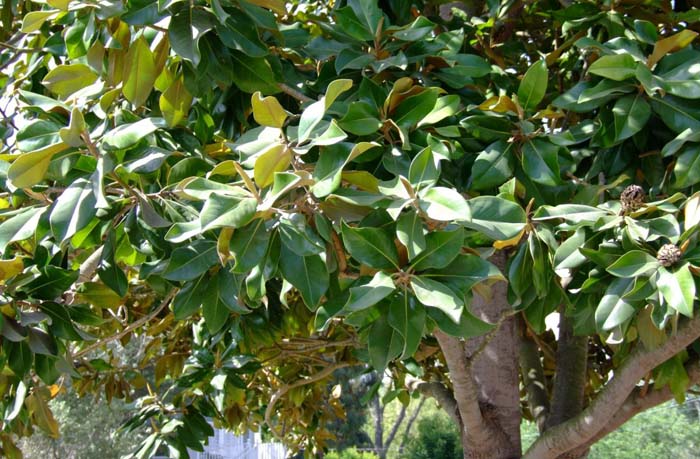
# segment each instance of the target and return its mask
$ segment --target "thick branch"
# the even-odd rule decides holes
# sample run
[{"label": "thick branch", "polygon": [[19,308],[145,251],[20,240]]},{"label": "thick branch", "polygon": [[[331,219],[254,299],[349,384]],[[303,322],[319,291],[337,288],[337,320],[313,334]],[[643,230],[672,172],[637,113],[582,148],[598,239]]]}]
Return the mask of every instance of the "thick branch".
[{"label": "thick branch", "polygon": [[533,341],[526,336],[521,337],[519,360],[523,383],[527,394],[527,399],[530,411],[541,433],[544,429],[544,424],[549,411],[549,400],[547,390],[545,386],[545,380],[543,368],[538,347]]},{"label": "thick branch", "polygon": [[574,336],[572,319],[564,314],[564,308],[560,308],[559,338],[557,342],[556,361],[556,371],[554,379],[552,401],[545,425],[545,429],[549,429],[577,415],[582,411],[584,403],[584,392],[586,381],[588,342],[588,336]]},{"label": "thick branch", "polygon": [[462,421],[459,412],[456,401],[452,392],[442,383],[436,381],[428,382],[420,381],[414,385],[412,384],[414,388],[423,394],[434,398],[442,408],[452,419],[458,426],[462,426]]},{"label": "thick branch", "polygon": [[[616,430],[630,419],[638,414],[672,399],[673,395],[668,385],[658,389],[652,386],[647,388],[638,387],[631,393],[618,411],[597,434],[584,445],[573,451],[578,452],[584,452],[592,445],[606,436]],[[687,363],[685,367],[692,385],[700,383],[700,359],[694,359]]]},{"label": "thick branch", "polygon": [[600,431],[604,421],[613,417],[630,395],[641,378],[648,372],[676,354],[700,337],[700,315],[679,326],[678,332],[667,340],[664,344],[653,350],[647,350],[639,344],[625,361],[615,372],[614,376],[599,393],[593,402],[576,417],[545,432],[530,448],[522,459],[553,459],[566,452],[588,443]]},{"label": "thick branch", "polygon": [[480,408],[478,388],[469,370],[467,357],[462,341],[436,329],[435,334],[446,360],[450,376],[454,389],[454,394],[464,429],[468,434],[471,442],[482,447],[488,444],[498,437],[498,432],[486,423]]},{"label": "thick branch", "polygon": [[281,91],[303,103],[307,102],[311,102],[314,100],[297,90],[283,83],[278,83],[278,87]]}]

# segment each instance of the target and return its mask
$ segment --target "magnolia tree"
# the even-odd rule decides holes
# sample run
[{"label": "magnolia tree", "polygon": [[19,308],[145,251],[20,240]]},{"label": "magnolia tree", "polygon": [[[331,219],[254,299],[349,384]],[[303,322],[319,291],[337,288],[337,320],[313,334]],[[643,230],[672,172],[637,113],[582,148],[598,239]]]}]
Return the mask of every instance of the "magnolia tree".
[{"label": "magnolia tree", "polygon": [[[391,381],[385,399],[432,395],[460,428],[465,458],[573,458],[585,456],[589,446],[639,412],[683,393],[700,378],[700,317],[694,315],[700,259],[700,104],[700,50],[694,46],[700,11],[680,1],[583,2],[474,0],[465,2],[341,0],[329,3],[274,0],[49,0],[38,2],[3,0],[0,17],[1,152],[0,247],[2,455],[21,458],[15,442],[37,428],[57,437],[60,430],[46,403],[68,384],[77,392],[136,400],[129,428],[145,424],[153,431],[134,457],[144,458],[168,448],[171,457],[184,457],[211,433],[207,418],[229,429],[263,429],[312,456],[329,441],[328,420],[342,414],[339,389],[326,390],[332,373],[342,367],[368,364]],[[527,451],[521,451],[521,419],[535,420],[541,434]],[[120,347],[135,338],[143,341],[137,361],[124,362]]]}]

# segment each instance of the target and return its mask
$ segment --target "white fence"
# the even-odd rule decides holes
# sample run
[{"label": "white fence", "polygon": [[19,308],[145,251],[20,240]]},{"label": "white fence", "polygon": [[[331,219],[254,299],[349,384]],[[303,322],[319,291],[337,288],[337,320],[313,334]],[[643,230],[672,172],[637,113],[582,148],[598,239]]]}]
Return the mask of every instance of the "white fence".
[{"label": "white fence", "polygon": [[286,458],[286,450],[282,444],[276,443],[263,443],[259,433],[249,432],[241,436],[237,436],[231,433],[221,429],[214,429],[214,436],[209,438],[208,445],[205,446],[205,452],[200,452],[190,451],[190,459],[282,459]]}]

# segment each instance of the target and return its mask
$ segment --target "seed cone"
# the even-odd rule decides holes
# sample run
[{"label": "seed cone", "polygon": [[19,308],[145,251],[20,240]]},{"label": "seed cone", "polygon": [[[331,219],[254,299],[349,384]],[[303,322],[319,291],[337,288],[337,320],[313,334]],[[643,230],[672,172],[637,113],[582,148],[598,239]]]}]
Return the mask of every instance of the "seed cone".
[{"label": "seed cone", "polygon": [[680,260],[682,253],[680,249],[676,245],[672,244],[666,244],[661,247],[657,253],[657,259],[663,267],[670,267],[676,264]]},{"label": "seed cone", "polygon": [[622,211],[625,213],[631,212],[637,210],[643,206],[646,199],[646,195],[642,187],[635,185],[630,185],[624,189],[620,196],[620,200],[622,205]]}]

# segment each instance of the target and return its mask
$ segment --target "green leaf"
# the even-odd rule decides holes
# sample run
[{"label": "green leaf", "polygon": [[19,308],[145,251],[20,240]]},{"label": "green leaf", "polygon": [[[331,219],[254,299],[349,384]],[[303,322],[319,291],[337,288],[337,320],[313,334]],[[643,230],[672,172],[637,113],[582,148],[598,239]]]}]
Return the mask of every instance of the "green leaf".
[{"label": "green leaf", "polygon": [[421,191],[419,203],[421,209],[432,219],[439,221],[449,221],[469,219],[471,217],[469,207],[466,201],[462,195],[454,189],[443,187],[435,187]]},{"label": "green leaf", "polygon": [[324,197],[332,193],[340,186],[343,168],[347,163],[350,157],[351,149],[351,144],[347,143],[340,143],[327,148],[321,149],[319,158],[314,169],[314,179],[316,183],[313,185],[312,190],[316,197]]},{"label": "green leaf", "polygon": [[41,217],[47,208],[28,208],[23,210],[19,213],[6,220],[0,224],[0,254],[4,252],[9,243],[26,239],[34,235]]},{"label": "green leaf", "polygon": [[175,320],[183,320],[198,312],[207,296],[208,287],[209,283],[204,274],[187,283],[177,294],[173,300],[173,312]]},{"label": "green leaf", "polygon": [[546,60],[542,59],[530,66],[519,85],[517,94],[519,102],[524,109],[535,109],[542,100],[546,92],[548,83],[548,72]]},{"label": "green leaf", "polygon": [[321,100],[317,101],[305,108],[301,115],[298,130],[298,143],[301,144],[307,140],[314,129],[322,119],[325,113],[326,108],[324,97]]},{"label": "green leaf", "polygon": [[464,244],[464,234],[463,229],[459,228],[451,231],[434,231],[428,234],[426,238],[426,249],[418,254],[412,261],[412,266],[415,271],[421,271],[432,268],[435,269],[443,268],[448,265],[460,254]]},{"label": "green leaf", "polygon": [[269,62],[264,58],[251,57],[243,53],[236,51],[231,51],[230,56],[235,69],[231,74],[231,78],[238,88],[245,92],[252,94],[258,91],[264,94],[273,94],[279,92],[278,84],[275,75]]},{"label": "green leaf", "polygon": [[695,144],[689,147],[686,147],[682,153],[677,157],[673,171],[674,175],[674,180],[673,185],[676,189],[680,189],[692,186],[699,182],[700,182],[700,145]]},{"label": "green leaf", "polygon": [[478,231],[495,240],[507,240],[516,236],[524,227],[527,221],[525,211],[518,205],[511,201],[501,198],[493,196],[482,196],[472,199],[467,202],[470,212],[471,218],[461,220],[462,224],[467,227]]},{"label": "green leaf", "polygon": [[622,81],[635,76],[636,62],[632,55],[626,53],[622,54],[603,55],[590,65],[588,72],[614,81]]},{"label": "green leaf", "polygon": [[147,136],[159,129],[168,126],[163,118],[145,118],[134,123],[124,124],[117,127],[111,130],[103,137],[102,146],[108,150],[115,150],[124,149],[133,146]]},{"label": "green leaf", "polygon": [[374,35],[366,23],[359,19],[353,9],[348,6],[336,10],[334,16],[340,30],[351,37],[361,41],[368,41],[373,39]]},{"label": "green leaf", "polygon": [[173,51],[180,56],[190,61],[197,67],[201,58],[199,47],[199,41],[201,37],[215,26],[216,20],[211,14],[201,9],[190,8],[188,7],[182,9],[177,13],[171,17],[170,23],[168,29],[168,37]]},{"label": "green leaf", "polygon": [[379,115],[376,108],[367,103],[362,101],[351,103],[346,113],[338,122],[340,127],[346,131],[359,136],[369,135],[374,133],[383,125],[379,119]]},{"label": "green leaf", "polygon": [[677,133],[680,133],[689,129],[693,131],[700,131],[700,111],[694,101],[689,101],[677,98],[673,96],[668,95],[662,98],[656,97],[651,97],[651,104],[654,111],[670,129]]},{"label": "green leaf", "polygon": [[389,305],[388,324],[402,335],[404,343],[401,359],[405,359],[413,356],[418,348],[422,338],[425,325],[426,315],[425,309],[416,299],[413,295],[403,292],[396,295]]},{"label": "green leaf", "polygon": [[637,250],[633,250],[626,253],[606,269],[609,273],[617,277],[630,278],[647,274],[658,269],[660,265],[656,258],[643,251]]},{"label": "green leaf", "polygon": [[629,95],[619,99],[613,108],[614,127],[615,135],[615,141],[618,142],[631,137],[645,127],[651,115],[651,108],[642,95]]},{"label": "green leaf", "polygon": [[41,182],[44,178],[47,172],[52,158],[55,154],[64,150],[68,147],[65,143],[61,142],[30,153],[23,153],[14,160],[7,171],[7,177],[11,185],[16,188],[28,188]]},{"label": "green leaf", "polygon": [[385,230],[378,228],[353,228],[344,223],[342,225],[342,234],[343,242],[352,257],[358,261],[368,266],[378,269],[399,269],[399,262],[398,253],[392,237]]},{"label": "green leaf", "polygon": [[382,271],[378,271],[374,276],[367,284],[350,288],[350,295],[342,310],[343,312],[348,313],[360,311],[366,309],[375,305],[392,293],[396,288],[390,276]]},{"label": "green leaf", "polygon": [[595,314],[595,320],[597,328],[602,331],[608,331],[624,323],[635,314],[636,308],[624,298],[625,293],[632,289],[634,283],[634,279],[628,278],[617,278],[611,281],[596,309]]},{"label": "green leaf", "polygon": [[300,256],[307,256],[319,254],[326,249],[326,244],[311,228],[307,223],[305,215],[299,214],[294,214],[287,217],[281,218],[279,222],[279,232],[282,243],[291,251]]},{"label": "green leaf", "polygon": [[185,120],[189,111],[193,98],[185,86],[184,78],[176,78],[159,98],[159,107],[168,126],[172,127],[176,126]]},{"label": "green leaf", "polygon": [[141,36],[132,44],[126,56],[126,67],[124,71],[126,77],[122,88],[125,98],[135,106],[139,107],[143,105],[150,94],[159,72],[156,66],[155,58],[144,36]]},{"label": "green leaf", "polygon": [[494,329],[495,326],[483,321],[475,316],[465,307],[458,323],[453,322],[448,316],[438,309],[434,308],[428,308],[427,311],[429,317],[435,321],[439,329],[452,336],[463,338],[472,338],[484,335]]},{"label": "green leaf", "polygon": [[213,334],[218,333],[226,323],[231,311],[221,298],[221,284],[217,281],[221,278],[218,276],[211,280],[204,294],[204,300],[202,304],[202,315],[208,330]]},{"label": "green leaf", "polygon": [[39,269],[40,275],[28,284],[22,287],[22,292],[31,297],[41,299],[50,300],[54,300],[64,294],[78,278],[80,272],[61,268],[49,265]]},{"label": "green leaf", "polygon": [[440,92],[438,88],[429,88],[416,95],[404,99],[396,108],[391,117],[400,128],[408,129],[414,126],[424,119],[432,111],[435,106]]},{"label": "green leaf", "polygon": [[417,154],[412,161],[409,170],[408,179],[411,184],[417,189],[435,184],[440,176],[439,163],[434,156],[430,147],[426,147]]},{"label": "green leaf", "polygon": [[80,147],[84,145],[84,142],[81,136],[86,129],[85,121],[81,111],[78,107],[74,107],[71,112],[70,122],[68,128],[60,128],[59,133],[60,138],[68,145],[72,147]]},{"label": "green leaf", "polygon": [[380,23],[383,17],[383,14],[376,1],[372,0],[351,0],[347,2],[354,12],[357,18],[361,21],[364,26],[372,35],[372,37],[376,36],[380,28]]},{"label": "green leaf", "polygon": [[56,240],[61,244],[72,237],[75,233],[86,226],[96,215],[96,198],[93,191],[93,187],[92,183],[84,179],[78,179],[71,184],[57,199],[49,217],[51,228]]},{"label": "green leaf", "polygon": [[256,219],[248,225],[234,232],[229,244],[230,251],[235,260],[233,272],[240,273],[247,273],[261,262],[267,251],[270,235],[266,228],[264,219]]},{"label": "green leaf", "polygon": [[236,10],[229,9],[229,16],[223,24],[217,25],[216,29],[216,33],[220,40],[228,47],[239,51],[251,57],[257,58],[265,56],[270,53],[266,44],[260,38],[258,34],[258,29],[248,16]]},{"label": "green leaf", "polygon": [[256,212],[257,202],[256,198],[242,198],[212,193],[206,201],[200,214],[200,222],[202,231],[225,227],[236,228],[240,228],[248,224],[252,219]]},{"label": "green leaf", "polygon": [[33,360],[33,355],[26,341],[15,342],[5,341],[3,345],[7,358],[7,363],[9,367],[18,377],[22,378],[31,368]]},{"label": "green leaf", "polygon": [[533,219],[537,221],[544,221],[552,219],[563,219],[573,223],[582,223],[580,222],[594,223],[602,217],[610,215],[608,211],[594,207],[577,204],[565,204],[557,206],[541,206],[535,213]]},{"label": "green leaf", "polygon": [[329,279],[327,267],[323,259],[320,255],[314,255],[303,257],[298,256],[282,245],[282,250],[280,258],[280,269],[284,279],[294,286],[299,291],[306,306],[312,311],[316,309],[329,286]]},{"label": "green leaf", "polygon": [[512,149],[514,144],[502,140],[498,140],[490,145],[482,152],[477,157],[472,167],[471,176],[471,187],[476,190],[480,190],[492,188],[499,186],[505,182],[513,176],[513,167],[514,159]]},{"label": "green leaf", "polygon": [[163,274],[163,278],[174,281],[181,281],[192,280],[204,273],[219,262],[216,246],[216,242],[207,240],[197,240],[189,245],[177,248],[173,251],[167,266]]},{"label": "green leaf", "polygon": [[500,280],[505,281],[505,279],[497,267],[491,263],[475,255],[467,254],[459,254],[456,259],[447,266],[441,269],[431,270],[422,274],[423,277],[428,277],[451,287],[455,290],[466,294],[471,290],[473,286],[481,282]]},{"label": "green leaf", "polygon": [[42,312],[48,315],[51,319],[49,329],[54,336],[71,341],[82,341],[89,337],[89,335],[77,329],[68,313],[66,306],[53,302],[42,302],[39,306]]},{"label": "green leaf", "polygon": [[681,314],[689,317],[693,317],[694,303],[696,289],[694,279],[689,267],[689,263],[685,263],[672,271],[670,271],[663,267],[660,267],[658,273],[657,286],[666,303]]},{"label": "green leaf", "polygon": [[62,98],[66,98],[76,92],[91,85],[96,81],[98,77],[91,68],[84,64],[64,64],[56,67],[47,73],[42,82],[49,90]]},{"label": "green leaf", "polygon": [[421,218],[415,210],[411,209],[410,211],[402,214],[397,220],[397,237],[402,244],[406,247],[408,254],[409,260],[413,260],[417,254],[426,249],[426,240],[423,231],[423,223]]},{"label": "green leaf", "polygon": [[552,186],[556,186],[561,183],[558,157],[560,147],[544,140],[540,139],[534,139],[525,143],[522,148],[522,162],[524,171],[532,181],[543,185]]},{"label": "green leaf", "polygon": [[323,98],[325,105],[325,110],[328,110],[336,99],[342,94],[352,88],[353,81],[349,79],[337,79],[330,82],[326,90],[325,98]]},{"label": "green leaf", "polygon": [[414,276],[411,281],[411,287],[417,298],[423,305],[436,308],[440,310],[448,316],[454,323],[459,324],[462,313],[464,309],[464,301],[459,297],[446,285],[431,279],[425,276]]},{"label": "green leaf", "polygon": [[390,361],[399,356],[404,348],[403,341],[400,334],[395,329],[389,325],[387,317],[383,314],[371,325],[368,336],[368,347],[370,363],[379,373],[382,373]]}]

